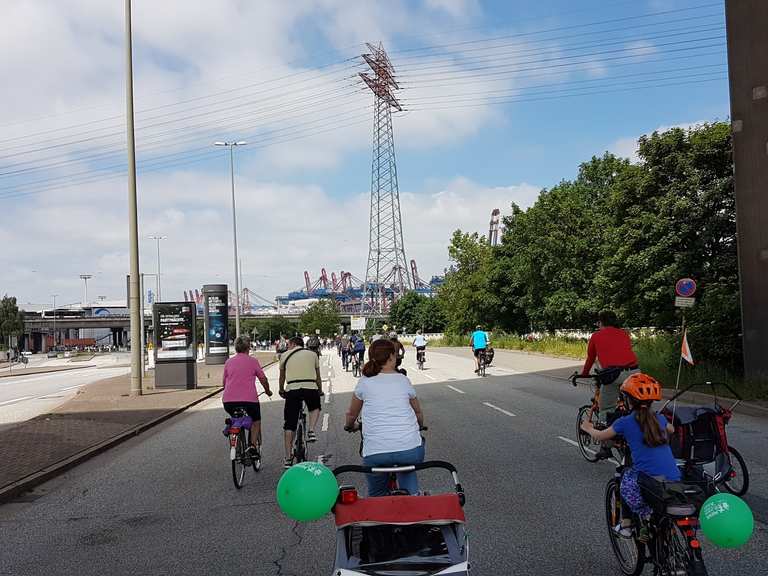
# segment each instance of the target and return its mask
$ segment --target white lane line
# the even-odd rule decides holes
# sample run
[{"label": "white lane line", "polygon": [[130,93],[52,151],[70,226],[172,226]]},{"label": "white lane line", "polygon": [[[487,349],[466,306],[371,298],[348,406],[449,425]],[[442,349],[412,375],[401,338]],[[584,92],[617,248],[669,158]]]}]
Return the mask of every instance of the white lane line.
[{"label": "white lane line", "polygon": [[329,424],[329,416],[331,416],[327,413],[323,415],[322,427],[322,431],[325,432],[328,430]]},{"label": "white lane line", "polygon": [[465,391],[462,390],[455,387],[451,385],[446,385],[446,387],[456,392],[461,394],[465,394]]},{"label": "white lane line", "polygon": [[34,398],[30,396],[24,396],[26,397],[22,397],[6,401],[0,402],[0,406],[14,403],[23,401],[29,399]]},{"label": "white lane line", "polygon": [[[574,446],[579,447],[579,443],[569,438],[564,437],[562,436],[558,436],[559,439],[565,442]],[[593,453],[595,452],[589,449],[585,449],[588,451]]]},{"label": "white lane line", "polygon": [[436,378],[433,377],[428,374],[427,374],[422,371],[422,375],[429,379],[433,381],[436,381]]},{"label": "white lane line", "polygon": [[70,390],[84,386],[84,384],[80,384],[78,385],[72,386],[61,389],[60,391],[66,391]]},{"label": "white lane line", "polygon": [[483,402],[484,405],[489,407],[504,414],[508,416],[514,417],[517,416],[513,413],[503,409],[488,402]]},{"label": "white lane line", "polygon": [[[567,443],[580,448],[579,443],[571,439],[560,436],[558,436],[559,439]],[[605,461],[612,463],[616,465],[620,465],[618,461],[614,458],[610,458]],[[584,447],[584,450],[594,455],[597,451]]]}]

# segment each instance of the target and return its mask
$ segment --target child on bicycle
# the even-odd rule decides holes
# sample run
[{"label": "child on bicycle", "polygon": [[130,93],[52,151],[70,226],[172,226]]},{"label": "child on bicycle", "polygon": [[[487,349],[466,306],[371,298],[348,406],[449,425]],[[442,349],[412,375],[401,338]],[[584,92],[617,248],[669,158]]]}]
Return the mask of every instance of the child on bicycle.
[{"label": "child on bicycle", "polygon": [[[621,481],[620,491],[622,499],[634,514],[638,515],[641,520],[641,524],[638,534],[638,540],[644,542],[648,540],[647,521],[651,514],[651,509],[644,500],[641,494],[638,482],[638,474],[642,472],[650,476],[675,482],[680,480],[681,475],[669,445],[669,435],[674,432],[674,428],[663,415],[654,413],[651,408],[653,401],[662,399],[662,387],[655,379],[648,375],[639,372],[628,376],[619,389],[628,399],[631,409],[631,413],[614,421],[610,427],[604,430],[596,430],[590,421],[582,422],[582,429],[598,441],[608,440],[618,435],[623,436],[631,452],[632,466],[624,471]],[[620,525],[613,528],[623,536],[631,536],[631,519],[624,519]]]}]

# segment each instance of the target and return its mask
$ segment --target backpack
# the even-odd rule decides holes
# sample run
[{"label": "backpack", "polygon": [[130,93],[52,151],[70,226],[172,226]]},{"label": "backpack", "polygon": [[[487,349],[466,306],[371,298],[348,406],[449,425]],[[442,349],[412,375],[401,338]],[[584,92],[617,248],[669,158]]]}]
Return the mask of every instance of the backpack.
[{"label": "backpack", "polygon": [[360,352],[365,350],[365,344],[364,340],[360,337],[356,336],[352,338],[353,344],[353,350],[356,352]]},{"label": "backpack", "polygon": [[319,338],[315,335],[310,337],[307,344],[307,348],[312,349],[316,349],[320,347],[320,342]]}]

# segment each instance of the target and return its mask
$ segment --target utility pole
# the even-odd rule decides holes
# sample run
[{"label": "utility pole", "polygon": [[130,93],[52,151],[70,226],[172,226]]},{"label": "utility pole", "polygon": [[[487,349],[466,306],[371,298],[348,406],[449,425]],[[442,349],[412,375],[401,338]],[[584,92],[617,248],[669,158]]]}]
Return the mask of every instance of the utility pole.
[{"label": "utility pole", "polygon": [[768,84],[768,2],[764,0],[726,0],[725,4],[728,48],[736,210],[744,363],[745,376],[751,380],[768,379],[768,270],[768,197]]},{"label": "utility pole", "polygon": [[232,209],[233,233],[234,269],[235,283],[235,312],[236,338],[240,336],[240,278],[237,239],[236,210],[234,171],[234,160],[233,151],[236,146],[242,146],[248,143],[244,141],[228,142],[219,141],[214,143],[215,146],[224,146],[229,148],[230,156],[231,187]]},{"label": "utility pole", "polygon": [[129,243],[130,263],[129,296],[131,346],[131,376],[130,395],[138,395],[142,394],[142,384],[143,368],[141,364],[142,356],[141,345],[141,311],[138,219],[136,173],[134,121],[133,94],[132,51],[131,10],[131,0],[125,0],[125,72],[128,172]]}]

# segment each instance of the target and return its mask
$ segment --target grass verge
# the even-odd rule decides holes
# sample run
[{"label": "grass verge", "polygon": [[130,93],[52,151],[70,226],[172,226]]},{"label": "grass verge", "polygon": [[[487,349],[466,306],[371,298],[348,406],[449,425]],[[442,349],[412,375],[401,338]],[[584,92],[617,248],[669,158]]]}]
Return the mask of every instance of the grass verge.
[{"label": "grass verge", "polygon": [[[642,370],[658,379],[666,387],[675,387],[679,361],[679,338],[668,334],[636,338],[632,343]],[[768,382],[758,382],[746,381],[739,375],[730,370],[704,362],[691,366],[684,362],[680,372],[680,388],[695,382],[700,383],[707,382],[726,383],[736,390],[745,400],[768,400]],[[548,355],[582,359],[586,358],[587,344],[585,340],[560,337],[548,337],[536,340],[526,340],[517,335],[495,334],[491,337],[494,348],[542,353]],[[446,334],[442,339],[430,342],[430,346],[468,346],[470,336]],[[718,394],[730,396],[725,387],[718,386]],[[712,389],[703,386],[698,391],[707,392]]]}]

